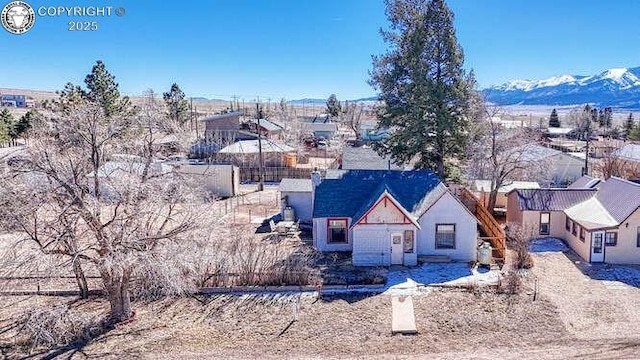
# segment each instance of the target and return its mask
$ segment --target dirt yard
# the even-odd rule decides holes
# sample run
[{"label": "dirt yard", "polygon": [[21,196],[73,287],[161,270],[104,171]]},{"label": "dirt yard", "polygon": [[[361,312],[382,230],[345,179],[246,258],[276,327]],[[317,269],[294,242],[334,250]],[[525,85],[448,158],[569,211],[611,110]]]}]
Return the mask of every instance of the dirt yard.
[{"label": "dirt yard", "polygon": [[[534,254],[535,267],[527,274],[525,291],[519,295],[496,294],[493,290],[472,287],[459,289],[439,288],[413,296],[418,334],[413,336],[391,335],[391,296],[385,294],[335,295],[318,298],[313,294],[282,294],[197,296],[134,304],[136,316],[134,321],[97,336],[93,340],[45,351],[26,347],[22,318],[41,307],[67,303],[71,312],[89,314],[96,318],[106,312],[108,304],[100,298],[78,301],[71,297],[9,296],[0,298],[0,350],[5,358],[48,358],[61,357],[73,359],[98,358],[112,359],[127,358],[193,359],[198,358],[368,358],[391,359],[401,358],[484,359],[635,359],[640,352],[640,290],[634,278],[640,271],[631,267],[594,267],[583,264],[560,244],[552,243],[536,250]],[[293,321],[295,304],[297,321]]]}]

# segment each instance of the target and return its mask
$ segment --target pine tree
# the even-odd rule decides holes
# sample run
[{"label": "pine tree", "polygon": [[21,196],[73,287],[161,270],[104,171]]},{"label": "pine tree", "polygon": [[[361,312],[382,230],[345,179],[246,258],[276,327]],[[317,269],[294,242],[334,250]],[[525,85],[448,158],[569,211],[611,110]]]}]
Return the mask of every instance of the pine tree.
[{"label": "pine tree", "polygon": [[168,109],[169,118],[177,122],[182,125],[189,120],[189,105],[186,99],[184,93],[175,82],[171,87],[169,92],[165,92],[163,95],[163,98]]},{"label": "pine tree", "polygon": [[86,76],[85,81],[88,91],[84,93],[87,99],[100,105],[107,116],[111,116],[117,113],[127,110],[129,102],[128,97],[121,98],[118,88],[119,84],[115,82],[115,77],[106,68],[103,62],[98,60],[93,67],[91,72]]},{"label": "pine tree", "polygon": [[628,138],[634,126],[634,119],[633,114],[634,113],[630,112],[625,123],[624,128],[624,133],[626,138]]},{"label": "pine tree", "polygon": [[11,113],[6,107],[0,113],[0,143],[4,144],[9,142],[15,139],[15,127],[13,115]]},{"label": "pine tree", "polygon": [[554,108],[551,113],[549,120],[549,127],[554,127],[559,128],[561,125],[556,109]]},{"label": "pine tree", "polygon": [[379,127],[394,128],[394,132],[380,144],[375,146],[378,151],[390,154],[395,162],[402,163],[416,158],[415,168],[427,168],[436,172],[441,178],[454,173],[453,165],[464,156],[469,125],[470,100],[473,96],[473,75],[467,76],[463,70],[464,54],[458,43],[453,25],[453,14],[442,0],[386,0],[386,13],[391,26],[391,31],[382,31],[383,38],[390,45],[387,53],[381,56],[374,56],[374,68],[371,74],[370,84],[379,92],[379,97],[383,102],[382,112],[379,118]]},{"label": "pine tree", "polygon": [[628,136],[627,135],[627,140],[632,141],[640,141],[640,124],[635,124],[632,128]]},{"label": "pine tree", "polygon": [[23,136],[33,125],[36,120],[38,114],[36,110],[30,109],[29,111],[19,118],[19,119],[15,126],[15,131],[17,137]]},{"label": "pine tree", "polygon": [[332,117],[338,117],[341,111],[341,106],[335,94],[331,94],[327,100],[326,103],[327,109],[327,113]]}]

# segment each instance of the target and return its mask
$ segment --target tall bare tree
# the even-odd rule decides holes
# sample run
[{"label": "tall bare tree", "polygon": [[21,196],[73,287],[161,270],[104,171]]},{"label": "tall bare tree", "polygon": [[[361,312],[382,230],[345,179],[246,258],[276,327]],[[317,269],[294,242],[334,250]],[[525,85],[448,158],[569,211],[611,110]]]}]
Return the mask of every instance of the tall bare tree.
[{"label": "tall bare tree", "polygon": [[349,127],[353,131],[357,141],[360,141],[362,136],[361,128],[362,122],[362,117],[365,111],[365,109],[363,105],[356,102],[347,102],[345,105],[344,110],[341,114],[341,122]]},{"label": "tall bare tree", "polygon": [[[151,96],[136,116],[126,113],[108,115],[103,107],[91,101],[68,102],[64,109],[47,114],[39,128],[33,128],[27,154],[11,160],[1,179],[0,201],[5,205],[0,210],[1,225],[6,229],[20,229],[27,240],[37,245],[43,255],[65,257],[72,263],[80,287],[86,292],[87,287],[82,277],[84,266],[93,269],[99,274],[110,303],[109,319],[114,323],[131,317],[131,284],[150,273],[149,268],[155,268],[155,282],[169,282],[172,276],[161,275],[166,264],[165,248],[173,243],[186,241],[203,223],[202,197],[194,184],[186,183],[178,173],[165,171],[164,166],[153,160],[153,149],[158,137],[158,129],[177,129],[177,125],[159,112],[157,102]],[[171,286],[161,287],[172,292],[183,291],[188,284],[175,281]]]}]

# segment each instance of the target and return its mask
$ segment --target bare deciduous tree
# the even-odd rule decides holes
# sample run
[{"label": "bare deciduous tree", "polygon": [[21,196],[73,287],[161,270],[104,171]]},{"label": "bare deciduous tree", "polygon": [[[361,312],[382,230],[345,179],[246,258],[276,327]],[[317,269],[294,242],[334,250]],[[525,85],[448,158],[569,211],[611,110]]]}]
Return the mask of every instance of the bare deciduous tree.
[{"label": "bare deciduous tree", "polygon": [[474,123],[474,131],[473,140],[469,149],[469,160],[467,168],[467,176],[472,179],[486,179],[490,181],[489,198],[487,208],[492,210],[495,206],[498,192],[501,186],[508,185],[512,181],[526,179],[539,179],[544,177],[546,166],[533,158],[530,153],[534,140],[521,128],[507,128],[496,119],[499,112],[498,108],[489,107],[482,104],[484,111],[476,113],[483,117]]},{"label": "bare deciduous tree", "polygon": [[131,318],[131,283],[151,275],[154,281],[167,284],[161,287],[165,292],[176,293],[184,291],[189,284],[178,281],[166,267],[167,249],[171,244],[189,241],[194,232],[204,223],[202,217],[207,211],[203,207],[204,197],[196,185],[186,182],[177,172],[167,171],[166,165],[154,162],[154,146],[160,135],[168,130],[179,132],[179,126],[158,112],[159,107],[152,95],[137,114],[112,114],[107,116],[101,107],[87,101],[69,102],[65,108],[51,113],[42,122],[42,126],[33,129],[27,155],[10,160],[2,179],[0,201],[5,205],[0,212],[3,227],[7,229],[19,228],[27,239],[36,244],[42,254],[69,258],[81,289],[86,292],[85,267],[93,269],[99,274],[110,303],[109,321],[116,322]]},{"label": "bare deciduous tree", "polygon": [[361,127],[362,121],[362,117],[365,111],[364,105],[354,102],[346,103],[344,110],[341,114],[341,122],[349,127],[353,131],[356,138],[356,141],[360,141],[362,136]]}]

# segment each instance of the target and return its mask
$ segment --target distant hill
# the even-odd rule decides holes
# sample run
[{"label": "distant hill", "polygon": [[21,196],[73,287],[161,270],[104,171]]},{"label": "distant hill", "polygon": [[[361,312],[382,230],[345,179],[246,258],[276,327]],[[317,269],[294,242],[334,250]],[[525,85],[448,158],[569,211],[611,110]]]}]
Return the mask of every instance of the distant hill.
[{"label": "distant hill", "polygon": [[640,67],[634,68],[616,68],[607,70],[591,76],[575,75],[562,75],[543,80],[514,80],[501,85],[488,88],[483,90],[487,101],[501,105],[576,105],[590,103],[600,107],[608,106],[623,109],[640,109]]}]

